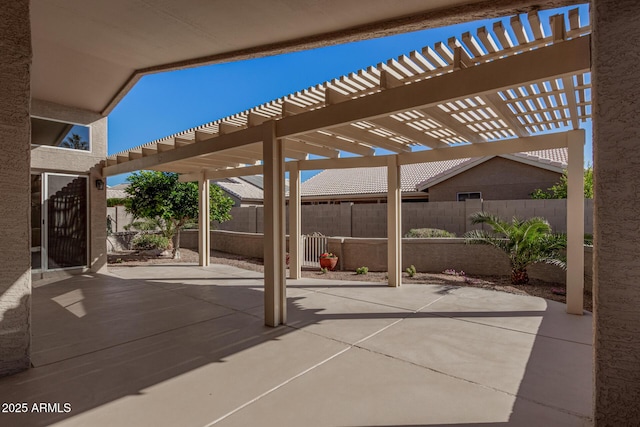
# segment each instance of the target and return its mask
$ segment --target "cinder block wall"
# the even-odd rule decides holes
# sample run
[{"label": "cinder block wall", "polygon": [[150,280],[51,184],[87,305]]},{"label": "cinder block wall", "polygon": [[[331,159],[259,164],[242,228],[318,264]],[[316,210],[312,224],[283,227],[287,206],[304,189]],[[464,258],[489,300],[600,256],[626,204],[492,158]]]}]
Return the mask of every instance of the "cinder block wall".
[{"label": "cinder block wall", "polygon": [[[462,270],[469,274],[484,275],[510,275],[509,259],[499,250],[489,246],[466,244],[463,238],[446,238],[444,239],[403,239],[403,270],[413,264],[419,272],[438,273],[448,269]],[[330,251],[339,256],[339,268],[343,270],[352,271],[361,266],[367,266],[372,271],[387,271],[387,240],[378,238],[330,238],[328,242]],[[531,266],[528,271],[530,277],[548,282],[566,283],[566,274],[562,269],[548,265],[541,264]],[[592,286],[593,252],[591,247],[585,247],[585,288],[591,290]]]},{"label": "cinder block wall", "polygon": [[216,223],[216,228],[219,230],[225,230],[254,233],[258,232],[259,225],[258,216],[262,215],[263,209],[262,207],[254,206],[250,206],[246,207],[232,207],[230,213],[233,218],[229,221],[221,223]]},{"label": "cinder block wall", "polygon": [[[438,273],[448,269],[462,270],[469,274],[480,275],[510,275],[510,265],[507,256],[499,250],[486,245],[470,245],[460,238],[422,239],[404,238],[403,243],[403,270],[413,264],[419,272]],[[366,266],[372,271],[387,271],[387,238],[362,238],[334,237],[328,239],[328,250],[339,257],[338,270],[353,271],[360,266]],[[263,234],[241,233],[217,230],[211,232],[211,245],[213,250],[255,258],[263,259]],[[548,265],[532,265],[528,270],[529,277],[547,282],[566,283],[566,274],[562,269]],[[585,246],[585,289],[592,290],[593,248]],[[182,232],[181,247],[198,250],[198,233],[194,230],[186,230]]]},{"label": "cinder block wall", "polygon": [[[470,223],[469,216],[478,211],[490,212],[508,220],[515,216],[522,218],[537,216],[546,218],[556,232],[566,232],[566,199],[529,200],[467,200],[463,202],[435,202],[403,203],[402,208],[402,233],[406,234],[411,228],[434,228],[447,230],[461,236],[467,231],[482,227]],[[318,232],[328,236],[337,236],[371,238],[382,238],[387,236],[386,217],[386,204],[358,204],[344,203],[333,205],[302,205],[302,234]],[[233,219],[217,226],[221,230],[244,232],[263,232],[263,207],[234,207],[231,212]],[[585,199],[585,233],[593,233],[593,200]]]}]

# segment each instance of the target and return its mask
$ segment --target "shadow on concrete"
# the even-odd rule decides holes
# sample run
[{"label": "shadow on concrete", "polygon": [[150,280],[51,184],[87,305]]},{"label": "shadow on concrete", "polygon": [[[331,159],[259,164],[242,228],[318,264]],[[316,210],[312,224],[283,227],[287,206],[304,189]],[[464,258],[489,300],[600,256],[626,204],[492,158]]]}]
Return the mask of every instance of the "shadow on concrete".
[{"label": "shadow on concrete", "polygon": [[[33,361],[35,368],[0,380],[0,394],[5,402],[26,402],[29,406],[43,402],[55,404],[58,410],[48,413],[0,414],[0,425],[45,426],[78,415],[114,401],[133,396],[143,396],[146,389],[209,364],[222,363],[230,356],[264,343],[280,339],[296,329],[286,326],[275,328],[264,327],[261,315],[252,314],[263,304],[264,292],[237,285],[196,285],[190,293],[176,292],[191,280],[217,280],[217,278],[195,278],[144,280],[97,274],[71,278],[33,289]],[[336,314],[322,313],[322,309],[305,309],[295,302],[302,297],[288,297],[290,316],[305,319],[297,328],[331,319],[417,318],[452,317],[459,319],[542,316],[542,320],[509,421],[504,423],[446,424],[454,426],[550,425],[543,419],[532,419],[532,402],[538,402],[538,396],[558,393],[557,405],[544,404],[570,414],[582,415],[584,392],[579,389],[590,382],[590,378],[569,387],[565,384],[553,384],[554,370],[571,369],[571,354],[562,354],[562,342],[554,337],[553,322],[545,323],[545,313],[540,311],[466,312],[447,311],[422,313],[404,311],[388,313]],[[256,278],[223,277],[219,280],[251,280]],[[377,287],[381,285],[340,285],[335,287]],[[180,284],[165,283],[161,280],[182,280]],[[70,403],[72,410],[65,413],[64,403]],[[551,382],[540,382],[540,374]]]}]

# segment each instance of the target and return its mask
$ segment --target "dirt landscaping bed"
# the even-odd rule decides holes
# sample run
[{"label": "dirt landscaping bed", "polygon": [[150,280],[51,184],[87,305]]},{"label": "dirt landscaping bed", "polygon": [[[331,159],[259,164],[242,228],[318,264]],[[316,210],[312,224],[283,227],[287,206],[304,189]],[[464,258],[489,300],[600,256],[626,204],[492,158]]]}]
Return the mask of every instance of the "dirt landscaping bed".
[{"label": "dirt landscaping bed", "polygon": [[[566,297],[560,293],[565,292],[565,285],[557,283],[549,283],[532,279],[529,284],[516,287],[512,285],[508,276],[471,276],[440,273],[423,273],[417,272],[412,278],[403,273],[403,282],[408,283],[474,287],[515,294],[535,296],[559,302],[566,303]],[[133,251],[113,253],[108,255],[108,264],[115,266],[130,266],[156,264],[189,263],[198,263],[198,253],[187,249],[181,249],[181,257],[178,261],[168,256],[157,255],[153,253],[142,253]],[[363,275],[350,271],[330,271],[323,273],[318,269],[303,269],[302,276],[310,278],[334,280],[346,280],[376,282],[387,282],[387,272],[370,272]],[[211,263],[229,265],[248,270],[263,272],[263,260],[214,251],[211,251]],[[591,312],[593,307],[592,294],[585,290],[584,297],[584,309]]]}]

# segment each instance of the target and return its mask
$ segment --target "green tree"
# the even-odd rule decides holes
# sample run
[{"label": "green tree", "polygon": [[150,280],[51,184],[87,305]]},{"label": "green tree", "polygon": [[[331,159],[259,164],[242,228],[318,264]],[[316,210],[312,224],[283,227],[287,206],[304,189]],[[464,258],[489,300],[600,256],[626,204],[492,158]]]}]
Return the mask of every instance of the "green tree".
[{"label": "green tree", "polygon": [[[561,177],[560,181],[545,191],[541,189],[536,189],[531,195],[531,199],[560,199],[567,198],[567,173],[565,169]],[[584,198],[593,198],[593,168],[590,166],[584,170]]]},{"label": "green tree", "polygon": [[465,233],[466,243],[484,244],[493,246],[508,254],[511,266],[511,282],[515,285],[527,284],[529,280],[526,268],[534,263],[546,263],[556,265],[562,268],[566,268],[564,253],[566,246],[566,235],[552,233],[551,227],[545,219],[538,217],[522,220],[514,217],[511,222],[505,221],[494,215],[483,212],[477,212],[471,216],[471,223],[476,224],[486,224],[492,228],[492,233],[484,230],[475,230]]},{"label": "green tree", "polygon": [[[154,171],[142,171],[131,175],[127,179],[130,184],[125,191],[130,202],[126,209],[130,213],[137,219],[145,219],[156,224],[166,238],[173,243],[173,258],[180,258],[180,231],[187,222],[198,218],[198,185],[192,182],[184,183],[179,181],[178,174]],[[210,215],[212,220],[223,222],[232,218],[229,213],[234,201],[225,195],[218,185],[210,185]]]},{"label": "green tree", "polygon": [[62,147],[75,149],[82,150],[89,150],[89,144],[86,140],[82,140],[81,136],[75,133],[68,137],[60,143],[61,148]]}]

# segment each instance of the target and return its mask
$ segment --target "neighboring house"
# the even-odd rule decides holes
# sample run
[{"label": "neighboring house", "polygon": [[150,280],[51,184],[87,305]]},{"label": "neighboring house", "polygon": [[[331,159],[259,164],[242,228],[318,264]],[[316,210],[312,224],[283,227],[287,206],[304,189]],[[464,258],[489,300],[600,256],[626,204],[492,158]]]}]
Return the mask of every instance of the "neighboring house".
[{"label": "neighboring house", "polygon": [[214,181],[226,194],[229,197],[234,200],[234,206],[240,206],[263,205],[263,177],[258,175],[256,176],[250,176],[234,178],[230,178]]},{"label": "neighboring house", "polygon": [[[567,166],[567,150],[563,148],[507,155],[426,163],[401,166],[401,188],[404,202],[431,201],[462,201],[468,198],[480,198],[487,200],[527,199],[536,188],[546,189],[558,182],[563,171]],[[302,204],[339,203],[343,202],[364,203],[386,202],[387,193],[387,172],[385,167],[341,169],[326,170],[304,182],[301,187]]]},{"label": "neighboring house", "polygon": [[128,183],[123,183],[113,186],[108,186],[107,189],[107,199],[112,199],[114,198],[119,199],[123,199],[127,197],[128,196],[125,190],[129,185]]}]

